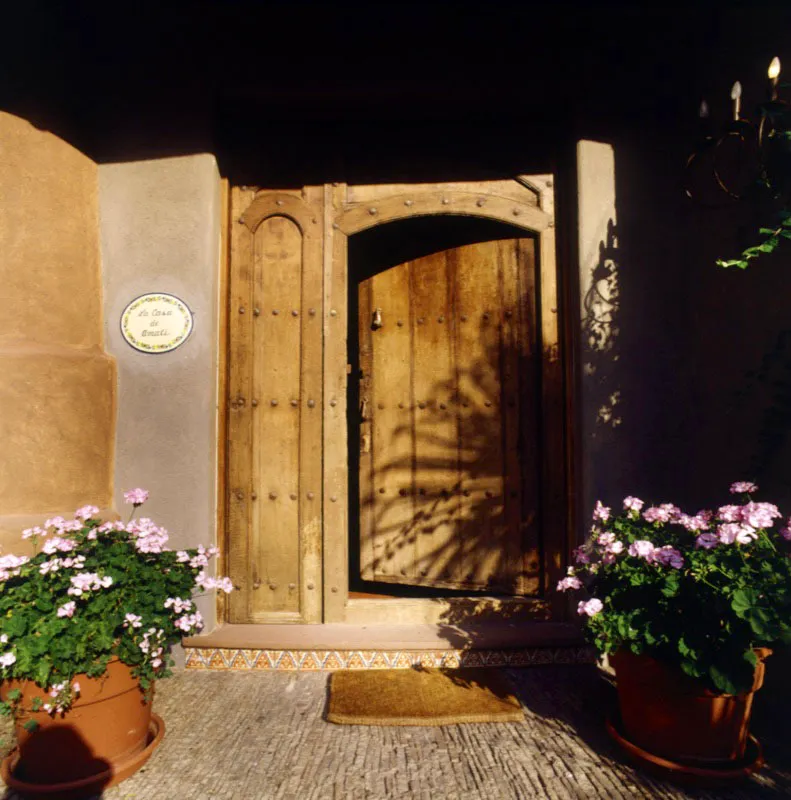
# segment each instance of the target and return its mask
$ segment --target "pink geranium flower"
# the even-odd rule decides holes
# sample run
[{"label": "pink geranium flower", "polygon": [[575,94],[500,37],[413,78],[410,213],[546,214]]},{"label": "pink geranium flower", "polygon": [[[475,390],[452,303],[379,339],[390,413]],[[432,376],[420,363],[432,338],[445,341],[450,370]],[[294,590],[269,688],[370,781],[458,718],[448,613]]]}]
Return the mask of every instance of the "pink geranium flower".
[{"label": "pink geranium flower", "polygon": [[573,552],[574,559],[576,564],[589,564],[591,560],[589,555],[583,547],[577,547]]},{"label": "pink geranium flower", "polygon": [[74,514],[75,518],[82,520],[87,520],[92,518],[99,514],[100,509],[93,505],[86,505],[76,510]]},{"label": "pink geranium flower", "polygon": [[689,531],[693,532],[702,530],[706,530],[709,526],[709,520],[699,512],[696,516],[692,516],[685,514],[679,515],[677,522]]},{"label": "pink geranium flower", "polygon": [[557,583],[557,590],[563,592],[563,591],[574,590],[582,588],[582,583],[580,579],[575,576],[566,576]]},{"label": "pink geranium flower", "polygon": [[757,491],[758,487],[755,483],[747,481],[741,481],[739,482],[734,482],[730,488],[730,492],[735,494],[742,493],[753,493]]},{"label": "pink geranium flower", "polygon": [[577,608],[578,614],[592,617],[599,613],[603,610],[603,602],[597,598],[593,598],[587,601],[580,601]]},{"label": "pink geranium flower", "polygon": [[639,513],[642,509],[644,505],[644,501],[636,497],[629,496],[623,499],[623,506],[624,510],[632,511]]},{"label": "pink geranium flower", "polygon": [[66,617],[70,618],[74,615],[76,608],[76,603],[73,601],[69,601],[62,606],[57,609],[57,617]]},{"label": "pink geranium flower", "polygon": [[630,545],[628,549],[628,553],[630,556],[648,559],[654,554],[655,546],[650,541],[644,540],[637,540]]},{"label": "pink geranium flower", "polygon": [[651,555],[651,560],[664,566],[669,566],[675,569],[681,569],[684,565],[684,560],[680,552],[668,544],[660,548],[656,548]]},{"label": "pink geranium flower", "polygon": [[69,552],[74,550],[77,546],[77,544],[74,540],[55,536],[47,540],[42,547],[42,552],[50,555],[59,552]]},{"label": "pink geranium flower", "polygon": [[726,505],[719,508],[716,515],[718,519],[724,522],[738,522],[741,520],[742,508],[741,506],[733,505]]},{"label": "pink geranium flower", "polygon": [[701,533],[696,539],[696,548],[701,549],[710,549],[717,546],[720,542],[719,537],[713,533]]},{"label": "pink geranium flower", "polygon": [[775,519],[782,516],[778,509],[774,504],[749,502],[741,508],[741,520],[746,524],[754,528],[765,528],[773,526]]},{"label": "pink geranium flower", "polygon": [[139,506],[146,502],[149,496],[149,492],[147,490],[140,488],[135,488],[124,493],[124,499],[127,504],[132,504],[135,506]]},{"label": "pink geranium flower", "polygon": [[720,541],[724,544],[731,544],[735,543],[742,544],[748,544],[757,538],[757,533],[754,528],[748,525],[736,523],[727,523],[719,526],[718,531]]},{"label": "pink geranium flower", "polygon": [[650,507],[645,511],[643,513],[643,518],[650,523],[666,523],[670,521],[671,517],[671,513],[669,509],[660,506],[658,507]]},{"label": "pink geranium flower", "polygon": [[601,502],[597,500],[595,508],[593,514],[593,519],[600,521],[605,522],[609,519],[611,511],[610,507],[605,507]]}]

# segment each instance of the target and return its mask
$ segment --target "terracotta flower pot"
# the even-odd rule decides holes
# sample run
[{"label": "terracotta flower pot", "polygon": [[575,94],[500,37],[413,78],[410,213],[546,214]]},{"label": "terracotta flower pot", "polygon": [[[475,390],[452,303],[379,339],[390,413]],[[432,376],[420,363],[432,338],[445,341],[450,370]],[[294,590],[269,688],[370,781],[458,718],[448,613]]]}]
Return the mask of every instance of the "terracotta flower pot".
[{"label": "terracotta flower pot", "polygon": [[739,695],[717,694],[675,668],[647,656],[620,652],[611,657],[611,663],[615,670],[621,721],[626,738],[646,751],[679,763],[717,765],[744,759],[754,692],[762,687],[764,675],[764,661],[773,651],[763,648],[755,651],[759,659],[751,689]]},{"label": "terracotta flower pot", "polygon": [[[40,785],[68,784],[99,775],[114,776],[117,766],[137,762],[138,758],[150,745],[152,724],[151,703],[146,701],[137,679],[132,677],[130,668],[114,658],[101,678],[93,678],[79,674],[80,695],[65,713],[52,716],[44,711],[29,712],[33,699],[39,697],[45,702],[51,699],[44,690],[31,681],[8,681],[0,685],[0,695],[5,701],[13,688],[22,691],[21,707],[25,712],[15,725],[18,753],[12,757],[13,767],[4,764],[4,772],[10,769],[18,782]],[[24,722],[33,719],[40,726],[31,733],[23,727]]]}]

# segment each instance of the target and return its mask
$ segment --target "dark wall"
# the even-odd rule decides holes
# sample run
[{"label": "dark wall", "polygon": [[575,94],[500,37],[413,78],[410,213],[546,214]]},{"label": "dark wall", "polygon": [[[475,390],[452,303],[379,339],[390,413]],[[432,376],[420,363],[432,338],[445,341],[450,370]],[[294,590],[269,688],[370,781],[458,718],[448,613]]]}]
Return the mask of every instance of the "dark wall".
[{"label": "dark wall", "polygon": [[63,136],[100,163],[206,151],[216,153],[221,169],[233,182],[274,187],[337,180],[360,182],[494,178],[541,171],[573,172],[573,142],[585,137],[613,144],[616,162],[617,226],[607,246],[617,269],[615,296],[612,349],[598,354],[601,404],[618,392],[612,415],[597,428],[603,452],[611,452],[612,473],[595,477],[607,503],[628,492],[695,505],[718,501],[731,479],[755,478],[791,510],[785,464],[791,424],[791,303],[785,290],[791,247],[743,273],[716,268],[714,258],[735,255],[760,223],[749,207],[711,210],[692,205],[683,194],[683,165],[700,127],[695,112],[704,95],[717,125],[728,117],[730,84],[738,77],[745,87],[745,112],[765,96],[767,63],[776,54],[791,68],[790,9],[692,6],[684,9],[555,4],[550,11],[524,6],[269,4],[242,3],[127,6],[123,15],[105,5],[30,2],[7,11],[0,79],[1,106]]}]

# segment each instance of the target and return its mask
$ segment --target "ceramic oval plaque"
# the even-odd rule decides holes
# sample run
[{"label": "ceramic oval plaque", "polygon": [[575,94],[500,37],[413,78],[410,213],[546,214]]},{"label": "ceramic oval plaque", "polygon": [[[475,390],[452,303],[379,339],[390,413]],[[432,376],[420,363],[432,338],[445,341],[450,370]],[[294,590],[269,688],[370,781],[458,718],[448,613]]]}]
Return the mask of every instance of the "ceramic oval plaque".
[{"label": "ceramic oval plaque", "polygon": [[171,351],[183,344],[190,334],[193,326],[193,314],[185,303],[173,295],[162,293],[152,293],[139,296],[128,304],[121,317],[121,332],[128,344],[139,351],[149,353],[162,353]]}]

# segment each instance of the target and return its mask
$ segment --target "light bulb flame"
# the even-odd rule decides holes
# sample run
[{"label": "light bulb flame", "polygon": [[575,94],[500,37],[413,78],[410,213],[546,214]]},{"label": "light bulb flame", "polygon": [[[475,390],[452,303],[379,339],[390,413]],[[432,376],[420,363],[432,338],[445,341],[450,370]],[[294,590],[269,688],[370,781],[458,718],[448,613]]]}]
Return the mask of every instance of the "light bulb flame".
[{"label": "light bulb flame", "polygon": [[772,60],[770,64],[767,72],[768,76],[771,80],[775,80],[779,77],[781,70],[781,63],[779,57],[775,56]]},{"label": "light bulb flame", "polygon": [[731,96],[730,94],[732,100],[737,100],[741,98],[742,94],[742,87],[741,83],[737,80],[733,85],[731,91]]}]

